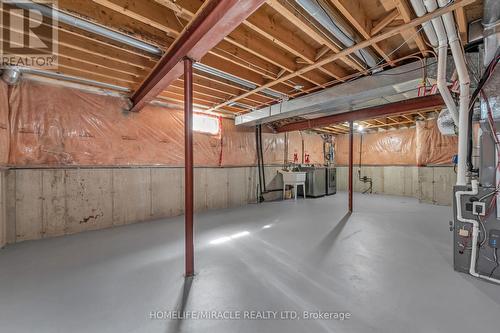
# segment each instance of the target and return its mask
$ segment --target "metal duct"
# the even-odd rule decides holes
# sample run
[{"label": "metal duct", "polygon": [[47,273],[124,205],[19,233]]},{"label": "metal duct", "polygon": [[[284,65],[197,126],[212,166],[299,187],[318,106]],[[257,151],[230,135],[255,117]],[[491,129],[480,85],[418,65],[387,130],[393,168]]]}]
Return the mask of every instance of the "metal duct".
[{"label": "metal duct", "polygon": [[34,68],[16,67],[10,67],[5,69],[2,75],[2,79],[9,84],[16,84],[19,80],[22,74],[27,74],[45,77],[58,80],[62,80],[76,83],[80,84],[89,85],[105,89],[108,89],[123,92],[131,92],[128,88],[106,83],[103,83],[98,81],[72,76],[44,70]]},{"label": "metal duct", "polygon": [[[89,32],[117,41],[156,55],[160,55],[163,53],[161,49],[157,47],[121,33],[116,32],[110,29],[97,25],[93,23],[73,16],[57,10],[57,14],[55,18],[58,21]],[[17,7],[28,10],[35,10],[45,17],[52,17],[54,9],[49,7],[34,3],[30,1],[14,1],[14,3]]]},{"label": "metal duct", "polygon": [[448,109],[443,109],[439,114],[438,118],[437,119],[437,125],[439,130],[442,135],[449,136],[454,136],[456,135],[455,128],[455,122]]},{"label": "metal duct", "polygon": [[497,50],[500,45],[500,0],[484,0],[483,4],[484,8],[483,18],[484,34],[484,43],[485,47],[484,64],[486,67],[490,63],[494,56]]},{"label": "metal duct", "polygon": [[422,63],[417,61],[412,63],[404,65],[350,82],[334,86],[315,93],[310,94],[240,115],[235,118],[236,125],[250,126],[267,123],[291,117],[304,117],[309,119],[368,107],[400,101],[418,96],[418,88],[422,81]]},{"label": "metal duct", "polygon": [[[57,16],[57,20],[69,25],[104,37],[129,46],[137,48],[157,56],[161,55],[164,52],[158,47],[135,38],[79,18],[73,16],[61,11],[56,10]],[[206,65],[196,62],[193,66],[197,69],[208,74],[233,82],[246,88],[252,90],[257,87],[255,84]],[[91,85],[98,85],[103,88],[109,87],[110,89],[129,92],[129,89],[99,82],[91,80],[82,79],[70,76],[63,75],[52,72],[48,72],[29,69],[33,72],[29,74],[48,76],[58,79],[73,81],[79,80],[79,83],[92,82]],[[48,17],[52,16],[54,9],[29,1],[22,2],[16,1],[13,3],[20,8],[28,10],[35,10],[39,11],[41,15]],[[284,95],[269,89],[264,89],[263,93],[272,98],[283,99]],[[21,70],[25,73],[25,68]]]},{"label": "metal duct", "polygon": [[[321,0],[295,0],[299,5],[321,25],[325,28],[337,39],[344,45],[347,47],[351,47],[361,41],[357,35],[343,20],[339,15],[329,9],[328,5]],[[355,52],[358,58],[362,60],[369,68],[376,67],[379,61],[376,56],[368,49],[362,49]]]},{"label": "metal duct", "polygon": [[21,75],[21,71],[19,69],[15,68],[7,68],[3,70],[2,76],[2,80],[9,85],[14,85],[18,83]]},{"label": "metal duct", "polygon": [[[194,63],[193,66],[196,69],[202,72],[233,82],[245,88],[252,90],[258,87],[253,83],[230,74],[214,68],[200,63]],[[283,95],[270,89],[265,89],[261,92],[270,97],[280,99],[286,96]]]},{"label": "metal duct", "polygon": [[[435,48],[438,46],[438,38],[434,29],[433,25],[428,21],[425,22],[421,24],[425,33],[431,45]],[[420,17],[426,14],[428,12],[427,11],[422,0],[410,0],[411,3],[417,16]]]}]

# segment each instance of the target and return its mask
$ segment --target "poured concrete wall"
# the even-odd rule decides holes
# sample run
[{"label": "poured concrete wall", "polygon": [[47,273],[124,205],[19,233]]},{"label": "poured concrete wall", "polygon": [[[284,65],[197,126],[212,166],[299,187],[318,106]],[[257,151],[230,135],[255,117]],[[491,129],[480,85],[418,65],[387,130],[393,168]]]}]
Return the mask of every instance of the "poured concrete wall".
[{"label": "poured concrete wall", "polygon": [[[431,203],[441,205],[452,205],[453,186],[456,181],[456,175],[452,166],[430,166],[426,167],[400,166],[362,166],[361,171],[361,175],[373,178],[373,193],[407,196],[417,198],[422,202]],[[337,185],[339,190],[347,190],[348,168],[343,166],[337,168]],[[370,186],[358,180],[357,166],[354,169],[354,190],[357,192],[362,192]]]},{"label": "poured concrete wall", "polygon": [[[25,169],[13,169],[0,171],[0,245],[69,234],[112,227],[154,219],[182,215],[184,203],[184,172],[182,168],[143,167],[139,168]],[[391,166],[377,167],[362,167],[362,174],[373,178],[373,193],[409,196],[418,198],[423,202],[445,205],[450,205],[455,177],[452,167],[411,167]],[[195,210],[199,212],[210,209],[219,209],[244,205],[257,201],[258,173],[256,167],[237,167],[233,168],[195,168]],[[265,195],[266,200],[279,200],[282,196],[282,181],[278,174],[279,166],[270,166],[266,168],[267,190],[278,190]],[[338,191],[347,190],[347,167],[338,167]],[[355,191],[363,191],[367,186],[358,180],[355,167]]]},{"label": "poured concrete wall", "polygon": [[[56,236],[106,228],[159,218],[176,216],[183,214],[184,198],[184,170],[180,168],[144,167],[140,168],[98,168],[76,169],[11,169],[4,172],[6,197],[7,219],[0,219],[0,226],[5,225],[6,241],[10,243]],[[195,168],[195,208],[197,212],[209,209],[218,209],[239,206],[256,201],[258,177],[256,167],[237,167],[233,168]],[[281,188],[281,179],[277,173],[278,167],[266,167],[266,182],[269,188]],[[281,192],[274,192],[266,195],[266,199],[281,199]]]}]

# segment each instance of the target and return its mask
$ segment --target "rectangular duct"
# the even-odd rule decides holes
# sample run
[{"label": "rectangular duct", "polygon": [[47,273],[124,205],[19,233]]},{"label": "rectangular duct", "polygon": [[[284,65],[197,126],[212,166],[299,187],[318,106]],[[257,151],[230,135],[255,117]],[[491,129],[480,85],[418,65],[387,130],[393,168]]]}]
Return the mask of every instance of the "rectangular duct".
[{"label": "rectangular duct", "polygon": [[418,96],[418,89],[422,82],[422,62],[418,61],[349,82],[341,84],[318,92],[253,111],[236,117],[235,121],[236,125],[252,126],[259,124],[267,123],[291,117],[315,118],[338,113],[350,111],[376,105],[385,104],[413,98]]}]

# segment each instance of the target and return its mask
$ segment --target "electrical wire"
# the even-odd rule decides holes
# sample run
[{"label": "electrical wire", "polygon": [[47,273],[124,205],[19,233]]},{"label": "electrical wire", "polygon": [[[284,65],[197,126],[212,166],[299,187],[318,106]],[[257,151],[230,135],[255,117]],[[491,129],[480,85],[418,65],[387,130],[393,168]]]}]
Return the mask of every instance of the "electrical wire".
[{"label": "electrical wire", "polygon": [[[344,32],[343,28],[336,24],[336,23],[331,17],[319,0],[315,0],[315,1],[329,19],[334,26],[348,39],[354,44],[358,43],[357,42],[357,41],[352,38],[345,32]],[[368,62],[363,54],[362,49],[355,53],[358,54],[362,59],[365,65],[365,69],[369,66]]]},{"label": "electrical wire", "polygon": [[[384,63],[385,59],[381,58],[377,64],[360,72],[355,73],[351,75],[350,74],[351,78],[345,80],[344,84],[345,83],[351,82],[366,74],[368,72],[372,72],[380,68],[384,68],[390,64]],[[339,44],[331,39],[328,35],[325,34],[321,28],[320,28],[305,15],[301,11],[297,10],[293,4],[288,0],[284,1],[293,8],[301,16],[308,22],[322,33],[322,35],[332,42],[338,47],[341,48]],[[386,57],[389,57],[396,52],[411,40],[415,39],[418,34],[423,30],[423,26],[420,26],[411,36],[407,38],[397,47],[390,52]],[[424,53],[431,53],[436,59],[437,57],[435,52],[431,50],[427,50],[415,53],[411,55],[397,59],[398,62],[410,57],[415,57],[416,54]],[[454,0],[450,0],[443,8],[448,6],[455,2]],[[352,58],[352,55],[347,55],[346,58]],[[337,79],[333,82],[336,83]],[[328,82],[325,84],[328,86]],[[321,8],[324,9],[320,4]],[[344,78],[348,78],[348,76]],[[422,78],[425,79],[425,77]]]},{"label": "electrical wire", "polygon": [[381,72],[373,74],[373,76],[395,76],[409,73],[423,69],[424,69],[432,65],[437,63],[437,61],[436,61],[424,65],[414,69],[409,70],[404,72],[394,73],[387,73]]},{"label": "electrical wire", "polygon": [[493,254],[496,265],[492,270],[489,275],[490,279],[491,278],[496,270],[500,265],[499,261],[498,260],[498,248],[494,248]]}]

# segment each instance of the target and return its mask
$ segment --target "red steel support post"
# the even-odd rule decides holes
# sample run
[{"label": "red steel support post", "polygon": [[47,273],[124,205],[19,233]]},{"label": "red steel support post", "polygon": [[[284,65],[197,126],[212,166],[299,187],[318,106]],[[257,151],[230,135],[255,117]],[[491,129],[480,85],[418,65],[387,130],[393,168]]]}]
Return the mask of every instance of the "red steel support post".
[{"label": "red steel support post", "polygon": [[352,213],[353,209],[353,121],[350,121],[349,124],[349,173],[348,178],[349,176],[348,183],[348,207],[349,213]]},{"label": "red steel support post", "polygon": [[189,277],[194,275],[194,247],[193,224],[193,208],[194,194],[193,171],[193,86],[193,61],[189,58],[184,58],[184,106],[185,110],[184,115],[185,145],[185,276]]}]

